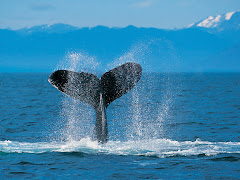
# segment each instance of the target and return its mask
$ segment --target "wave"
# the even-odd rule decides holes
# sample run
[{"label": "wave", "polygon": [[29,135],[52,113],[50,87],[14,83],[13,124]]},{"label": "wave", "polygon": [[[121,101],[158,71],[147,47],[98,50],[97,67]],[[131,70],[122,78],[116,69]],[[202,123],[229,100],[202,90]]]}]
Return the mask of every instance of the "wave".
[{"label": "wave", "polygon": [[199,138],[195,141],[177,141],[166,139],[153,139],[134,141],[128,141],[124,142],[118,141],[110,141],[105,144],[99,144],[95,141],[92,141],[91,138],[84,138],[79,141],[57,142],[40,142],[34,143],[24,142],[10,141],[8,140],[4,141],[0,141],[0,151],[4,153],[34,153],[57,152],[80,152],[88,154],[103,154],[122,155],[155,156],[162,158],[166,157],[177,156],[183,156],[204,155],[208,156],[226,153],[240,153],[240,142],[215,142],[201,141]]}]

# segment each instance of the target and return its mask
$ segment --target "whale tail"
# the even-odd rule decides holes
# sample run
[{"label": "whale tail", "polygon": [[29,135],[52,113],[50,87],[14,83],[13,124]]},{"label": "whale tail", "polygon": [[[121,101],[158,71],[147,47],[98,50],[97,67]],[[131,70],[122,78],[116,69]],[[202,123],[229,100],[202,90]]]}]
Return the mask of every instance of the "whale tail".
[{"label": "whale tail", "polygon": [[109,105],[109,104],[129,91],[135,86],[140,79],[142,73],[142,69],[140,65],[136,63],[132,63],[128,62],[109,71],[103,74],[100,80],[95,75],[88,73],[81,72],[81,73],[65,70],[60,70],[53,72],[50,76],[48,80],[52,85],[62,92],[76,99],[78,99],[91,105],[96,111],[96,138],[98,142],[103,143],[107,142],[108,138],[108,133],[106,113],[106,109]]},{"label": "whale tail", "polygon": [[54,87],[73,98],[78,99],[89,104],[96,109],[98,107],[100,100],[100,93],[102,93],[105,101],[106,109],[109,105],[109,104],[129,91],[134,87],[141,78],[142,70],[141,66],[139,64],[135,63],[128,62],[109,71],[103,74],[99,81],[98,77],[90,73],[86,73],[82,72],[81,73],[65,70],[57,70],[51,74],[48,80]]}]

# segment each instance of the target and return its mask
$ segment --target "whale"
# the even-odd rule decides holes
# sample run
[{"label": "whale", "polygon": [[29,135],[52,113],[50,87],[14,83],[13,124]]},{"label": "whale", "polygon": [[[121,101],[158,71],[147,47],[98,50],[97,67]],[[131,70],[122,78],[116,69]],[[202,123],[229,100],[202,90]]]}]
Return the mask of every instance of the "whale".
[{"label": "whale", "polygon": [[107,121],[106,110],[111,103],[125,94],[131,90],[138,82],[141,78],[142,74],[142,68],[140,64],[131,62],[127,62],[103,74],[100,79],[95,75],[90,73],[82,72],[76,72],[68,70],[58,70],[49,75],[48,81],[56,88],[60,91],[69,96],[73,98],[89,104],[94,108],[96,112],[95,133],[95,140],[102,144],[108,142],[108,130]]}]

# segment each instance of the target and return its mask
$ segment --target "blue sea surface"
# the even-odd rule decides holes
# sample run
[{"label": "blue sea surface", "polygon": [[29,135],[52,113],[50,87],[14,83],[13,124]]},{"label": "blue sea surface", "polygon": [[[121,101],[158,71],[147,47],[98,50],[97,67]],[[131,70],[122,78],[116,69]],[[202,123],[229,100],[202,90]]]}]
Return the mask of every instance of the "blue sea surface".
[{"label": "blue sea surface", "polygon": [[109,135],[109,142],[105,144],[99,144],[93,140],[94,135],[95,113],[93,108],[89,105],[73,99],[63,94],[48,83],[48,73],[0,73],[0,131],[0,179],[24,179],[28,178],[35,179],[239,179],[240,175],[240,73],[143,73],[142,79],[131,91],[115,101],[108,107],[107,112]]}]

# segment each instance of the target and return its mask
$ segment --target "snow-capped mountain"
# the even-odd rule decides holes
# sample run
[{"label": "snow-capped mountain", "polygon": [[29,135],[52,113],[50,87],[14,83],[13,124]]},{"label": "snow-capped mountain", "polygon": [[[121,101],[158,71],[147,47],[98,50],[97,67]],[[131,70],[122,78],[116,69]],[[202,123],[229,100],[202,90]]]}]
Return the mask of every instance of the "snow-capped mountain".
[{"label": "snow-capped mountain", "polygon": [[66,24],[58,23],[56,24],[50,25],[44,24],[46,25],[35,26],[27,28],[25,28],[18,30],[19,32],[28,33],[44,32],[49,33],[65,33],[79,29],[80,28],[76,27]]},{"label": "snow-capped mountain", "polygon": [[202,28],[207,29],[210,31],[220,32],[223,31],[235,31],[240,30],[240,11],[234,11],[236,12],[231,12],[221,15],[214,16],[210,16],[207,18],[191,25],[188,27],[193,28]]},{"label": "snow-capped mountain", "polygon": [[[143,58],[147,62],[143,68],[147,70],[159,72],[164,71],[169,68],[169,63],[179,61],[181,65],[172,65],[170,71],[181,71],[185,72],[202,71],[233,71],[240,72],[239,60],[240,36],[240,12],[238,11],[212,17],[209,17],[192,25],[191,28],[186,28],[174,30],[166,30],[154,28],[141,28],[130,26],[123,28],[112,28],[101,26],[80,28],[64,24],[44,25],[16,30],[0,29],[0,71],[45,71],[50,72],[60,60],[65,56],[67,52],[88,52],[101,61],[103,72],[107,65],[112,63],[113,58],[118,57],[124,52],[128,52],[134,46],[133,56]],[[142,57],[140,54],[145,54],[145,45],[146,47],[146,56]],[[137,51],[135,56],[135,46]]]}]

